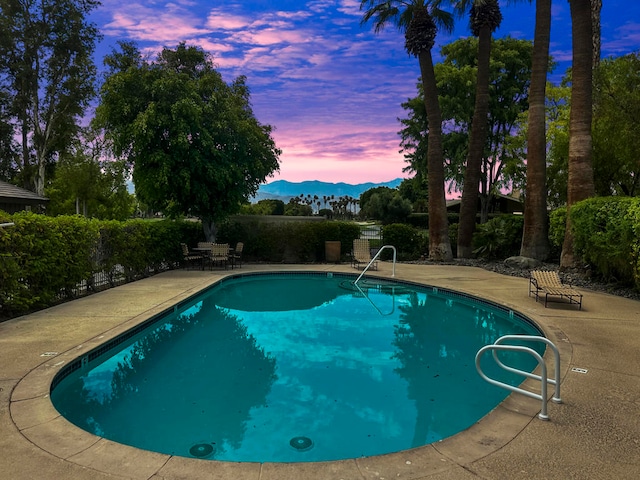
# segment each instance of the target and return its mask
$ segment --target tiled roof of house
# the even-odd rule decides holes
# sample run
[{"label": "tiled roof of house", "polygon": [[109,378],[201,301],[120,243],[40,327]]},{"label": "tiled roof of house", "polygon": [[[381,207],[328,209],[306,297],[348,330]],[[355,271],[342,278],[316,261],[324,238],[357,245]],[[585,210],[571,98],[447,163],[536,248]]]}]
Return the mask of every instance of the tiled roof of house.
[{"label": "tiled roof of house", "polygon": [[0,180],[0,201],[15,200],[26,203],[43,202],[48,202],[47,198],[38,195],[28,190],[16,186]]}]

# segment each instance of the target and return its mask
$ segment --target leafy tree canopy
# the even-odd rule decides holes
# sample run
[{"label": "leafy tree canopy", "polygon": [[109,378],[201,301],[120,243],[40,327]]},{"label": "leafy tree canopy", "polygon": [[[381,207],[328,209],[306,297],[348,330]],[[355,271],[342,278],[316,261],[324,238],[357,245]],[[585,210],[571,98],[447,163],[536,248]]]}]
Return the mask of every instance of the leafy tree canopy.
[{"label": "leafy tree canopy", "polygon": [[284,215],[285,209],[285,205],[282,200],[274,199],[263,199],[254,204],[250,204],[248,203],[243,205],[240,211],[241,214],[250,215]]},{"label": "leafy tree canopy", "polygon": [[116,161],[109,156],[108,147],[100,133],[86,127],[68,149],[68,152],[62,155],[57,165],[54,177],[51,183],[45,190],[45,194],[51,199],[46,212],[52,215],[82,214],[89,217],[103,219],[126,220],[133,215],[135,198],[127,190],[126,182],[129,173],[123,161]]},{"label": "leafy tree canopy", "polygon": [[215,69],[212,59],[201,48],[180,44],[174,49],[164,48],[155,61],[144,59],[133,43],[120,43],[120,51],[108,55],[104,63],[111,69],[101,91],[101,99],[96,115],[96,124],[104,129],[108,138],[112,140],[116,155],[123,157],[133,166],[133,176],[137,197],[151,208],[169,215],[191,215],[201,218],[207,239],[215,239],[216,222],[238,211],[240,207],[279,166],[278,160],[280,152],[271,136],[272,126],[260,124],[253,114],[249,99],[249,90],[242,75],[227,85]]},{"label": "leafy tree canopy", "polygon": [[620,57],[602,60],[596,72],[594,84],[594,114],[593,119],[594,173],[596,192],[600,196],[615,195],[637,196],[640,192],[640,138],[637,127],[640,116],[640,51]]},{"label": "leafy tree canopy", "polygon": [[[527,110],[527,93],[531,75],[532,43],[507,37],[493,40],[490,73],[489,138],[485,150],[482,172],[481,194],[487,195],[498,189],[510,184],[518,179],[505,173],[521,174],[522,169],[514,168],[511,163],[521,163],[525,152],[520,148],[514,149],[515,144],[511,139],[520,120],[520,115]],[[445,174],[452,188],[461,189],[475,99],[475,88],[477,64],[477,38],[471,37],[457,40],[442,47],[443,62],[435,66],[443,123],[443,146],[447,168]],[[402,119],[401,142],[409,168],[404,170],[416,172],[417,176],[424,177],[426,165],[423,159],[427,148],[428,123],[422,100],[423,91],[418,83],[418,96],[409,100],[402,105],[408,113],[408,118]]]},{"label": "leafy tree canopy", "polygon": [[[593,118],[592,127],[593,149],[593,164],[596,194],[600,196],[622,195],[627,196],[637,196],[640,192],[640,162],[637,155],[640,150],[640,137],[637,132],[637,120],[640,116],[640,51],[620,57],[603,59],[594,73]],[[568,70],[560,86],[547,87],[547,115],[549,119],[547,138],[549,143],[548,158],[548,177],[549,201],[552,206],[557,207],[567,203],[569,138],[569,121],[572,74]]]},{"label": "leafy tree canopy", "polygon": [[407,199],[402,197],[398,190],[385,187],[377,187],[369,190],[362,193],[360,199],[361,210],[360,215],[366,218],[379,220],[384,224],[399,223],[403,223],[412,212],[412,207],[411,202]]},{"label": "leafy tree canopy", "polygon": [[93,58],[96,43],[100,36],[95,25],[86,19],[99,4],[98,0],[42,0],[38,1],[0,0],[0,88],[5,91],[0,94],[0,149],[3,157],[0,163],[0,175],[11,176],[13,180],[41,195],[58,158],[70,144],[78,130],[80,120],[95,93],[95,69]]}]

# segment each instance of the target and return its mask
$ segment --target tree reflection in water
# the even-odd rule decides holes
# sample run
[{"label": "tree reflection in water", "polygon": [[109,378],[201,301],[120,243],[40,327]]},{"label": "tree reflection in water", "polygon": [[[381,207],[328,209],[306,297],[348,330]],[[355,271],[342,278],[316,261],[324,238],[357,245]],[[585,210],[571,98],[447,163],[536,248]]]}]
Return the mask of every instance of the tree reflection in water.
[{"label": "tree reflection in water", "polygon": [[[96,379],[86,375],[70,386],[54,390],[54,395],[65,395],[69,398],[78,397],[78,405],[69,405],[63,414],[79,426],[107,438],[123,443],[151,449],[179,455],[189,455],[189,449],[196,444],[210,444],[215,447],[211,458],[229,448],[238,448],[242,442],[252,408],[263,405],[275,379],[276,361],[263,351],[236,317],[217,307],[205,305],[193,314],[183,315],[158,327],[130,347],[126,356],[120,359],[112,373],[110,388],[105,389]],[[158,438],[182,436],[185,440],[182,451],[173,451],[169,445],[166,450],[158,447]],[[164,360],[169,350],[185,350],[177,357],[185,360],[179,364],[169,363]],[[202,372],[197,382],[184,380],[189,370]],[[95,375],[104,377],[110,374],[103,372]],[[197,337],[199,342],[191,342],[192,337]]]},{"label": "tree reflection in water", "polygon": [[[400,306],[400,323],[395,325],[395,344],[397,350],[394,356],[402,365],[394,370],[408,382],[408,396],[415,401],[417,413],[412,446],[417,446],[432,442],[469,426],[458,423],[467,416],[461,415],[460,408],[476,409],[479,403],[491,405],[491,401],[487,402],[486,394],[480,399],[475,392],[486,389],[475,369],[475,354],[481,347],[491,343],[504,334],[527,333],[510,322],[497,322],[493,311],[485,310],[473,305],[471,301],[447,299],[430,293],[421,298],[413,291],[407,303]],[[482,363],[485,369],[490,375],[515,385],[525,379]],[[495,405],[509,393],[496,387],[489,391],[495,396]],[[499,356],[506,364],[515,365],[512,353]],[[540,349],[539,345],[528,345]],[[536,365],[532,361],[531,370]],[[471,308],[472,312],[463,312]],[[518,362],[522,366],[522,357]]]},{"label": "tree reflection in water", "polygon": [[[464,430],[498,404],[509,393],[482,381],[475,369],[475,352],[504,334],[531,333],[533,328],[495,308],[489,308],[472,299],[437,294],[429,288],[370,283],[357,291],[343,279],[304,275],[285,278],[268,276],[242,280],[243,289],[236,291],[232,281],[201,296],[202,301],[175,319],[168,319],[113,358],[80,375],[72,374],[52,391],[52,400],[64,416],[79,426],[111,440],[169,454],[194,456],[233,461],[321,461],[381,454],[427,444]],[[514,384],[523,379],[514,375],[510,379],[487,365],[487,374]],[[291,441],[303,436],[313,447],[296,450]],[[528,369],[525,363],[501,356],[506,364]],[[258,297],[264,284],[267,296]]]}]

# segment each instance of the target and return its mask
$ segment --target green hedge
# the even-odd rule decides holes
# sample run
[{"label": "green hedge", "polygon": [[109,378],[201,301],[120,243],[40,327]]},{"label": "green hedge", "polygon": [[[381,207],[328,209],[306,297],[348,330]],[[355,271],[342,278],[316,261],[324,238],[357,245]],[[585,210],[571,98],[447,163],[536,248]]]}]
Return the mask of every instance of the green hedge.
[{"label": "green hedge", "polygon": [[[107,287],[134,280],[178,266],[182,260],[181,241],[192,247],[203,238],[201,222],[164,220],[160,221],[131,220],[126,222],[92,220],[77,216],[48,217],[25,212],[11,215],[0,211],[0,223],[14,223],[14,227],[0,228],[0,318],[7,318],[49,306],[82,293],[100,288],[95,282],[97,274],[106,279]],[[243,258],[250,260],[277,263],[299,263],[323,261],[325,257],[325,240],[340,241],[343,258],[350,252],[354,239],[360,236],[360,226],[347,222],[292,222],[266,223],[257,221],[253,223],[245,222],[229,222],[221,224],[217,240],[235,245],[239,240],[245,243]]]},{"label": "green hedge", "polygon": [[341,255],[346,256],[352,249],[353,239],[360,237],[360,226],[351,222],[332,221],[314,222],[268,222],[257,220],[249,222],[240,222],[228,221],[220,225],[218,233],[218,240],[233,245],[240,241],[244,242],[243,258],[250,261],[278,263],[306,263],[323,261],[325,257],[325,241],[341,241]]},{"label": "green hedge", "polygon": [[0,223],[12,222],[15,226],[0,228],[0,317],[16,316],[35,309],[46,307],[78,294],[80,290],[94,290],[94,274],[105,272],[111,285],[136,279],[146,275],[174,267],[183,259],[179,245],[181,241],[193,243],[202,237],[201,225],[195,222],[169,221],[146,222],[137,220],[125,222],[92,220],[77,216],[50,217],[23,212],[12,215],[0,212]]},{"label": "green hedge", "polygon": [[[383,234],[383,244],[396,246],[397,253],[397,260],[401,261],[414,260],[419,259],[424,253],[428,251],[428,239],[419,232],[421,231],[411,225],[401,224],[391,224],[383,227],[382,236]],[[382,258],[386,260],[391,259],[393,254],[391,249],[382,253]]]},{"label": "green hedge", "polygon": [[572,206],[570,210],[572,231],[574,236],[574,251],[601,276],[608,281],[616,281],[629,284],[635,283],[636,287],[640,287],[639,264],[640,234],[640,199],[629,197],[599,197],[585,200]]},{"label": "green hedge", "polygon": [[[640,288],[640,199],[635,197],[596,197],[579,202],[572,206],[570,211],[572,228],[574,239],[574,253],[590,266],[594,274],[607,281],[615,281]],[[550,215],[550,245],[560,252],[564,240],[567,208],[555,209]]]}]

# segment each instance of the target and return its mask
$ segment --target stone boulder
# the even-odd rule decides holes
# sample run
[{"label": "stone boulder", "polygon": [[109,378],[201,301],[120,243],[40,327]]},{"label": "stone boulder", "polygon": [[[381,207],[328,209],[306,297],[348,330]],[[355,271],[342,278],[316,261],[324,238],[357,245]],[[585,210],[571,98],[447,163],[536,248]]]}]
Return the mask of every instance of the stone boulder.
[{"label": "stone boulder", "polygon": [[543,264],[541,262],[535,259],[527,257],[521,256],[514,256],[508,258],[504,260],[505,265],[511,268],[523,269],[523,270],[527,269],[528,270],[534,269],[539,267]]}]

